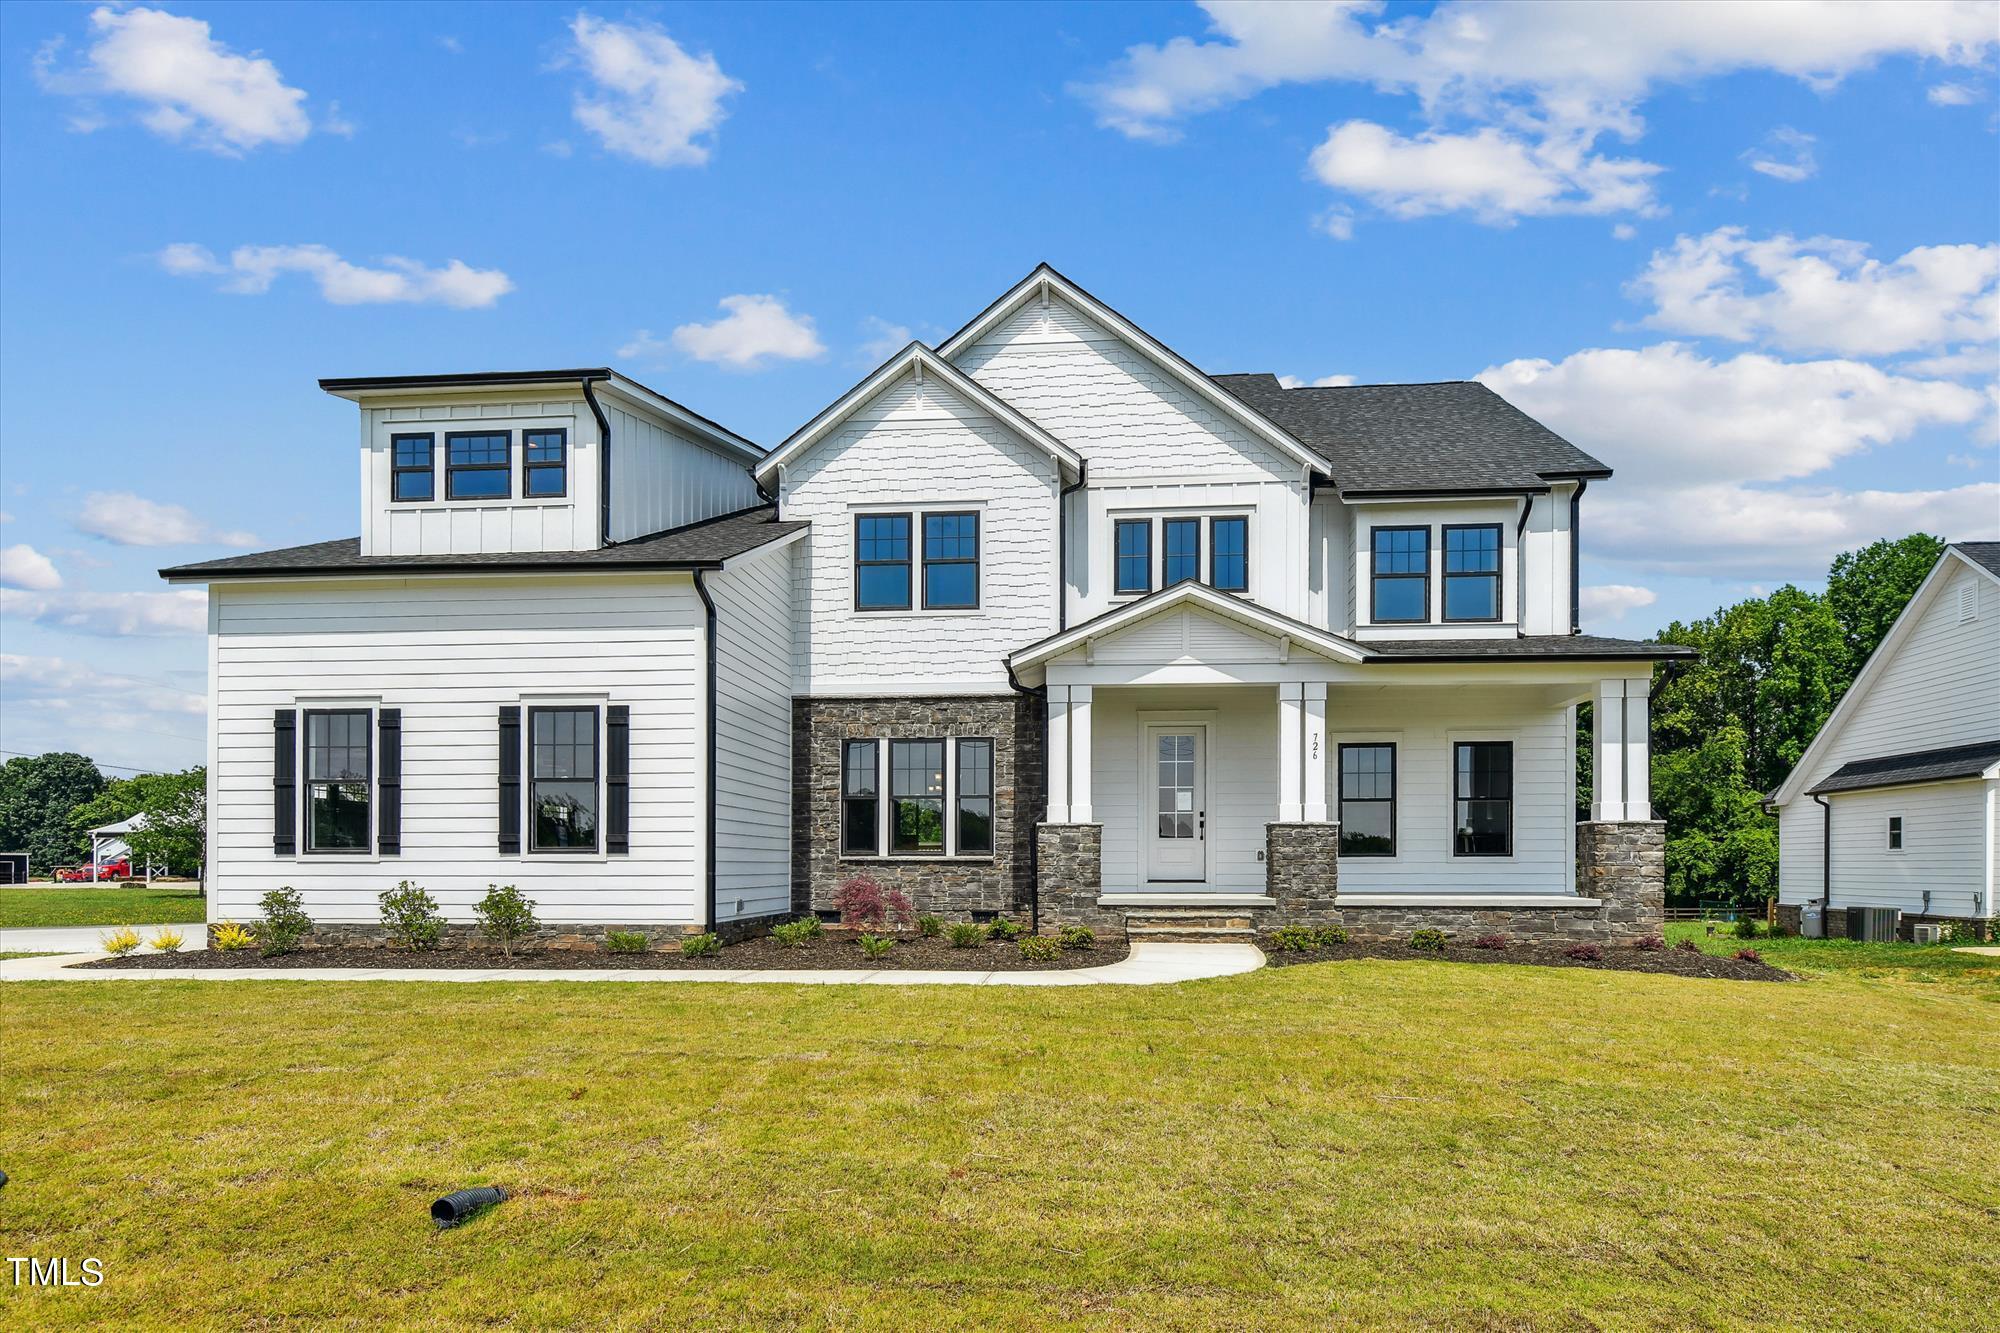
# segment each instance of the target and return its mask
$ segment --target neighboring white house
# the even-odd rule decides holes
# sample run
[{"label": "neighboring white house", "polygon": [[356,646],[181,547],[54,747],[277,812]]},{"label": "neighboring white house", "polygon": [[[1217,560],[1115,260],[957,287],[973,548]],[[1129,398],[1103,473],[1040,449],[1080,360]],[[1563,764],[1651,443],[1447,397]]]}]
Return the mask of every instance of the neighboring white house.
[{"label": "neighboring white house", "polygon": [[[98,878],[102,867],[116,861],[129,860],[131,853],[127,835],[146,827],[148,817],[142,812],[125,819],[86,830],[92,845],[91,861],[92,879]],[[137,871],[149,877],[153,868],[149,866],[139,866]]]},{"label": "neighboring white house", "polygon": [[1780,917],[1791,929],[1823,910],[1827,934],[1843,934],[1847,908],[1898,908],[1904,938],[1917,923],[1952,921],[1990,932],[1996,916],[1996,878],[2000,878],[2000,542],[1963,542],[1949,546],[1770,803],[1780,814]]},{"label": "neighboring white house", "polygon": [[[361,537],[163,570],[169,580],[210,584],[212,913],[242,920],[273,885],[297,886],[315,919],[365,931],[383,888],[414,879],[460,923],[489,883],[518,883],[566,933],[749,929],[795,911],[827,910],[840,881],[860,873],[908,890],[920,910],[1114,926],[1323,919],[1391,931],[1426,922],[1548,936],[1629,937],[1658,929],[1662,840],[1647,795],[1651,663],[1686,650],[1579,634],[1576,616],[1580,503],[1607,468],[1474,382],[1287,389],[1272,375],[1208,375],[1045,265],[935,348],[912,343],[768,453],[608,368],[321,381],[361,407]],[[1594,703],[1597,788],[1579,825],[1573,756],[1577,704]]]}]

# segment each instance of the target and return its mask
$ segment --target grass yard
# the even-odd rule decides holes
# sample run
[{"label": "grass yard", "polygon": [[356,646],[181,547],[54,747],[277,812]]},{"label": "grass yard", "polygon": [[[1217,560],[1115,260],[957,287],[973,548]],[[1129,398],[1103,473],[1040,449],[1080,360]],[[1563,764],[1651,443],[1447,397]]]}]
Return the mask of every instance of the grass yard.
[{"label": "grass yard", "polygon": [[2000,1003],[2000,956],[1963,953],[1948,945],[1918,945],[1902,943],[1865,943],[1843,939],[1820,940],[1760,934],[1755,939],[1737,939],[1730,924],[1718,925],[1716,936],[1708,937],[1704,923],[1677,923],[1667,926],[1666,937],[1671,945],[1689,937],[1707,952],[1728,956],[1745,947],[1755,948],[1766,963],[1803,975],[1845,974],[1852,977],[1923,984],[1964,983],[1978,986],[1977,994],[1989,1002]]},{"label": "grass yard", "polygon": [[[1991,1316],[2000,1191],[2000,986],[1969,969],[1915,981],[1850,967],[1779,985],[1497,965],[1365,961],[1308,965],[1168,988],[983,989],[585,984],[17,983],[0,986],[0,1165],[15,1177],[0,1195],[4,1254],[102,1259],[101,1289],[0,1289],[0,1321],[17,1327],[493,1324],[540,1328],[750,1325],[857,1328],[1479,1327],[1638,1328],[1825,1326],[1968,1328]],[[462,1229],[434,1233],[426,1205],[449,1187],[491,1182],[520,1195]]]},{"label": "grass yard", "polygon": [[75,926],[109,926],[166,923],[202,923],[205,919],[205,902],[194,884],[153,885],[94,885],[85,883],[45,886],[0,886],[0,929]]}]

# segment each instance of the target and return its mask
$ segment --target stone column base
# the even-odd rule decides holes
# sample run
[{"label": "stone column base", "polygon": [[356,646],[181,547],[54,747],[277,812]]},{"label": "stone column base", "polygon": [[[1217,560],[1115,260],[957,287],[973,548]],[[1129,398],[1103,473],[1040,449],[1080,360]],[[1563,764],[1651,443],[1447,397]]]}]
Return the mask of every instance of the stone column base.
[{"label": "stone column base", "polygon": [[1124,914],[1097,906],[1102,888],[1102,826],[1098,824],[1065,824],[1041,823],[1036,825],[1037,873],[1040,923],[1045,930],[1074,925],[1124,932]]},{"label": "stone column base", "polygon": [[1588,821],[1577,824],[1577,893],[1604,900],[1596,915],[1601,918],[1603,929],[1590,935],[1599,942],[1625,944],[1664,933],[1665,825],[1663,821]]},{"label": "stone column base", "polygon": [[1267,914],[1273,924],[1326,924],[1340,921],[1337,900],[1340,825],[1336,822],[1274,822],[1266,824],[1266,893],[1276,901]]}]

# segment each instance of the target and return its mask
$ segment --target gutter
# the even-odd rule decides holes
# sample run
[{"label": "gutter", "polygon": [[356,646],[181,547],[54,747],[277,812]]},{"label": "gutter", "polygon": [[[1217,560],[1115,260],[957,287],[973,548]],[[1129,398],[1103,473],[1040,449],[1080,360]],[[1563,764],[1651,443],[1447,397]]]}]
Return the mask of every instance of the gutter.
[{"label": "gutter", "polygon": [[704,932],[714,932],[717,924],[717,790],[718,751],[717,728],[718,704],[717,671],[717,610],[705,582],[707,570],[695,570],[692,583],[705,609],[706,671],[705,693],[706,725],[706,800],[704,804],[705,892]]},{"label": "gutter", "polygon": [[[1058,634],[1067,629],[1067,553],[1068,547],[1067,498],[1087,486],[1087,459],[1079,464],[1077,482],[1072,486],[1064,486],[1059,489],[1058,506],[1059,539],[1058,552]],[[1010,664],[1008,670],[1011,681],[1013,672]]]},{"label": "gutter", "polygon": [[[1039,822],[1031,817],[1029,821],[1031,832],[1028,847],[1028,867],[1030,886],[1031,934],[1039,934],[1039,838],[1033,835],[1034,826]],[[1003,657],[1002,661],[1012,690],[1041,702],[1040,717],[1045,728],[1047,719],[1045,687],[1026,687],[1021,684],[1011,662]],[[1047,780],[1047,758],[1045,745],[1043,763],[1045,785]],[[1015,819],[1020,820],[1023,814],[1017,800]],[[1019,756],[1017,751],[1016,761],[1018,773]]]},{"label": "gutter", "polygon": [[600,526],[601,545],[608,547],[613,544],[611,528],[611,433],[608,420],[595,395],[592,386],[597,376],[583,375],[580,380],[583,395],[598,424],[600,435],[599,448]]}]

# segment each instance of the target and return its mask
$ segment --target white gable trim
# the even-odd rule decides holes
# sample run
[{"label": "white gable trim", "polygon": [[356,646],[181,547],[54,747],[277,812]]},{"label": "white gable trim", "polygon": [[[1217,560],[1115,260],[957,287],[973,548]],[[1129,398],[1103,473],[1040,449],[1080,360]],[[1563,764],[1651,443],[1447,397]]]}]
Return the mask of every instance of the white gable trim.
[{"label": "white gable trim", "polygon": [[1944,583],[1947,571],[1956,563],[2000,584],[2000,577],[1953,548],[1949,546],[1906,605],[1891,628],[1783,783],[1770,798],[1771,806],[1782,806],[1798,798],[1810,778],[1814,766],[1894,657]]},{"label": "white gable trim", "polygon": [[828,407],[757,464],[754,474],[759,483],[768,483],[769,479],[831,433],[838,425],[908,371],[932,375],[1028,443],[1042,450],[1075,476],[1084,467],[1081,457],[1023,414],[919,342],[913,342]]},{"label": "white gable trim", "polygon": [[1365,656],[1358,648],[1337,636],[1198,583],[1187,582],[1148,596],[1015,652],[1007,660],[1015,671],[1036,667],[1092,641],[1112,637],[1145,620],[1188,606],[1305,648],[1337,662],[1360,663]]},{"label": "white gable trim", "polygon": [[1208,376],[1151,335],[1044,263],[939,347],[939,354],[952,361],[1033,298],[1056,295],[1078,308],[1234,422],[1313,473],[1331,476],[1328,464],[1250,406],[1216,385]]}]

